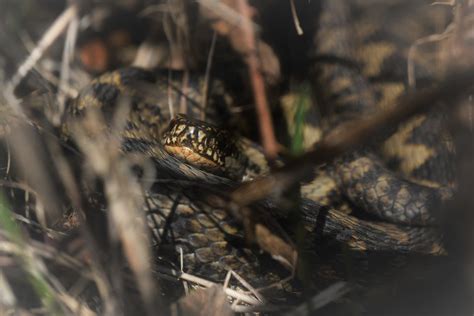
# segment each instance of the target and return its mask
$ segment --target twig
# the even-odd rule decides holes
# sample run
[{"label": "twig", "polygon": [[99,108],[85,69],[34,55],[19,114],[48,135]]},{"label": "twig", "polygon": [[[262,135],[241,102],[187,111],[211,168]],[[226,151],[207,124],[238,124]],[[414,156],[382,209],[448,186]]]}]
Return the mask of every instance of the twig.
[{"label": "twig", "polygon": [[212,66],[212,62],[214,54],[216,41],[217,37],[217,32],[215,31],[214,30],[209,51],[206,68],[204,80],[204,85],[202,95],[202,106],[201,119],[205,121],[207,107],[208,99],[208,93],[209,79]]},{"label": "twig", "polygon": [[229,277],[228,281],[226,282],[226,286],[223,288],[228,288],[228,284],[230,281],[230,277],[232,277],[232,276],[236,279],[251,293],[259,300],[260,300],[262,305],[266,303],[266,299],[259,293],[257,289],[256,289],[242,277],[234,271],[230,270],[228,273]]},{"label": "twig", "polygon": [[262,69],[258,56],[254,30],[250,22],[251,18],[251,9],[246,0],[237,0],[237,7],[239,12],[244,18],[241,24],[241,28],[243,39],[243,43],[245,43],[245,60],[247,64],[252,85],[256,108],[260,123],[260,132],[265,153],[270,160],[274,160],[277,156],[278,152],[278,145],[274,133],[273,124],[266,95],[263,76],[260,70]]},{"label": "twig", "polygon": [[[208,288],[217,285],[217,283],[210,281],[194,275],[179,271],[169,268],[161,266],[157,266],[155,272],[162,276],[167,278],[171,280],[184,280],[206,288]],[[255,306],[261,306],[263,303],[253,296],[228,287],[224,288],[225,294],[234,299],[238,299],[244,303],[249,304]]]},{"label": "twig", "polygon": [[452,25],[449,25],[444,31],[443,33],[439,34],[433,34],[419,39],[415,41],[415,43],[411,45],[408,52],[407,61],[407,67],[408,83],[411,88],[416,88],[416,82],[415,67],[416,65],[415,61],[418,48],[423,45],[429,43],[441,41],[449,36],[452,32]]}]

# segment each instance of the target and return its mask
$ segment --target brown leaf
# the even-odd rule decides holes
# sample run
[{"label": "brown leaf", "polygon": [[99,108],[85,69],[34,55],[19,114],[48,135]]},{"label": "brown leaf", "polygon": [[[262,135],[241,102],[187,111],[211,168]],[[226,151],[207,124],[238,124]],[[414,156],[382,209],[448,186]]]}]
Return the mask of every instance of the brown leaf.
[{"label": "brown leaf", "polygon": [[100,39],[96,38],[88,41],[80,47],[79,52],[79,58],[81,62],[88,70],[99,73],[105,71],[108,67],[110,59],[109,52],[107,47],[105,43]]},{"label": "brown leaf", "polygon": [[176,316],[180,315],[193,316],[210,316],[214,315],[225,316],[230,316],[234,315],[228,302],[227,301],[227,297],[222,286],[216,286],[218,285],[205,289],[195,290],[190,294],[181,298],[177,303],[172,306],[172,315]]}]

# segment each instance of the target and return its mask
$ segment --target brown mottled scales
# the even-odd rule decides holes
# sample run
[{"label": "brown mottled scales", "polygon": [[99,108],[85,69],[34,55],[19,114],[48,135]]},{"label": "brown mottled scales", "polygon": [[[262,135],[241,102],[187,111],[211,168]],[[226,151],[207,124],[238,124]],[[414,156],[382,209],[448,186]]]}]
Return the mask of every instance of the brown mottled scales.
[{"label": "brown mottled scales", "polygon": [[[164,262],[179,262],[179,256],[183,258],[183,271],[215,281],[222,281],[230,270],[234,271],[255,287],[267,286],[279,282],[289,276],[291,272],[285,269],[280,265],[265,258],[246,246],[242,228],[238,222],[223,206],[226,202],[212,203],[201,198],[209,193],[192,185],[188,187],[184,186],[164,186],[159,184],[146,196],[147,202],[146,210],[148,225],[151,230],[154,245],[158,254],[162,257]],[[289,283],[286,290],[274,291],[272,295],[282,296],[291,295],[288,291],[293,291]],[[167,245],[172,245],[171,253],[166,256],[165,251]],[[213,198],[218,199],[218,195]]]},{"label": "brown mottled scales", "polygon": [[[140,152],[152,158],[156,164],[159,176],[171,174],[180,178],[192,179],[200,184],[230,187],[244,176],[250,178],[268,171],[260,148],[247,140],[238,141],[228,132],[223,131],[208,123],[180,116],[171,121],[162,139],[158,139],[163,133],[162,123],[169,120],[167,85],[172,85],[164,75],[135,68],[127,68],[100,76],[81,92],[70,112],[67,122],[81,118],[83,111],[90,107],[98,107],[105,112],[106,121],[112,120],[117,102],[122,95],[131,96],[132,105],[126,127],[122,134],[124,151]],[[374,211],[380,214],[391,216],[390,212],[400,210],[408,219],[419,218],[423,221],[429,220],[429,215],[420,216],[419,212],[427,207],[408,183],[408,187],[396,177],[386,179],[385,170],[374,168],[370,163],[368,172],[359,172],[362,160],[355,159],[353,164],[346,164],[345,160],[320,172],[318,177],[303,188],[302,196],[312,207],[304,211],[313,216],[306,217],[308,230],[317,234],[321,232],[361,250],[390,249],[397,251],[409,251],[432,252],[439,240],[434,236],[431,229],[390,226],[388,235],[384,230],[384,222],[374,226],[340,212],[344,195],[351,197],[365,211]],[[230,228],[234,231],[240,231],[238,226],[226,225],[219,227],[207,217],[209,211],[196,208],[179,209],[181,215],[187,214],[193,217],[193,221],[182,221],[179,227],[175,226],[175,237],[205,250],[200,250],[195,254],[199,260],[217,259],[210,254],[217,253],[228,259],[230,254],[224,254],[222,227]],[[313,229],[322,205],[330,209],[323,229]],[[139,93],[141,82],[159,88],[152,88],[151,96]],[[386,208],[394,197],[400,199],[395,208]],[[172,86],[173,96],[177,104],[181,93]],[[162,203],[173,203],[167,196],[161,194]],[[193,197],[196,207],[205,195]],[[216,209],[214,213],[224,218],[229,215]],[[209,249],[204,245],[211,241],[217,244]],[[208,227],[205,234],[200,233],[202,227]],[[191,95],[195,98],[200,94],[194,91]],[[207,267],[216,267],[218,260]],[[167,185],[161,183],[161,188],[165,189]],[[402,183],[403,190],[396,189]],[[349,241],[346,232],[351,232]],[[373,176],[378,178],[374,185]],[[211,248],[216,252],[209,252]]]},{"label": "brown mottled scales", "polygon": [[[407,69],[409,51],[417,40],[440,32],[447,27],[449,12],[442,8],[430,5],[430,1],[389,0],[385,1],[343,0],[321,0],[321,14],[318,20],[313,53],[314,60],[313,75],[314,89],[321,112],[324,132],[329,132],[340,124],[352,119],[364,118],[376,112],[393,106],[409,89]],[[330,192],[335,198],[348,200],[353,210],[372,214],[384,221],[409,225],[434,225],[433,209],[450,197],[454,180],[453,153],[449,135],[441,109],[435,107],[431,112],[414,117],[393,130],[382,131],[373,137],[371,146],[345,155],[328,167],[326,172],[333,181],[324,181],[334,188],[321,187],[324,192]],[[413,79],[418,87],[426,86],[435,81],[439,70],[424,47],[417,47],[417,52],[410,61],[416,67]],[[305,193],[317,196],[322,194],[306,188]],[[326,205],[332,202],[323,201]]]}]

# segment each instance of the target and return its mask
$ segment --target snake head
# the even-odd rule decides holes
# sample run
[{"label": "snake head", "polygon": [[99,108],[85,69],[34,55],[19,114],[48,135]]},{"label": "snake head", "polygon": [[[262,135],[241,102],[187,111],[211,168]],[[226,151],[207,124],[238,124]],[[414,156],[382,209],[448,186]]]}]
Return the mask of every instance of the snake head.
[{"label": "snake head", "polygon": [[180,114],[171,120],[168,128],[163,135],[162,142],[165,150],[170,154],[189,164],[201,169],[218,175],[222,175],[235,180],[241,180],[244,174],[247,164],[247,160],[241,149],[237,140],[230,132],[206,122],[189,118]]}]

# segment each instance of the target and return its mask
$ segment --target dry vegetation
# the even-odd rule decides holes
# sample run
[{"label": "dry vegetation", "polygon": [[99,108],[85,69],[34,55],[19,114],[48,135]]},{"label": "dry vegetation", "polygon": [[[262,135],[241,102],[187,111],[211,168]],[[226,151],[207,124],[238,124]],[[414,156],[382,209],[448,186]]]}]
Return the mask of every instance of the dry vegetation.
[{"label": "dry vegetation", "polygon": [[[73,137],[84,157],[79,177],[76,164],[64,153],[58,131],[66,107],[86,83],[99,73],[132,64],[147,68],[161,67],[203,73],[207,83],[211,74],[228,79],[229,85],[238,91],[232,121],[241,125],[241,130],[254,139],[260,139],[269,162],[275,166],[270,175],[242,185],[223,197],[217,194],[218,203],[227,203],[231,212],[242,224],[249,240],[294,269],[298,247],[252,211],[251,203],[287,190],[307,176],[314,168],[367,141],[382,128],[395,125],[441,101],[452,103],[451,120],[454,127],[460,177],[456,196],[449,205],[449,218],[442,218],[442,225],[450,255],[448,259],[424,269],[422,260],[396,277],[399,288],[393,295],[393,277],[350,299],[359,301],[325,311],[332,314],[360,313],[362,306],[374,314],[405,311],[418,301],[432,300],[434,306],[415,310],[435,314],[437,306],[453,304],[453,313],[470,311],[474,295],[474,256],[473,213],[474,145],[472,131],[472,90],[474,79],[474,6],[470,0],[441,4],[453,8],[453,21],[445,33],[415,42],[412,54],[416,54],[416,45],[443,40],[444,49],[438,63],[444,68],[442,78],[435,87],[408,95],[400,101],[398,106],[367,119],[350,122],[321,141],[320,145],[279,166],[277,157],[279,153],[285,154],[281,113],[271,106],[284,90],[296,86],[301,92],[303,84],[292,85],[305,76],[305,51],[311,38],[311,14],[297,10],[308,5],[305,1],[260,1],[249,4],[248,0],[148,1],[144,0],[98,1],[68,1],[0,0],[0,97],[1,115],[0,134],[2,138],[0,216],[0,315],[143,315],[231,315],[235,312],[276,311],[263,295],[235,273],[229,272],[228,278],[235,278],[240,285],[238,290],[229,281],[219,284],[184,272],[153,264],[150,239],[142,210],[145,186],[133,177],[130,166],[139,162],[152,178],[154,170],[143,157],[124,157],[120,150],[119,132],[124,128],[127,104],[123,105],[114,120],[115,137],[102,134],[103,118],[92,113],[86,125],[72,127]],[[289,315],[308,315],[358,288],[343,282],[334,282],[327,289],[311,294],[300,307],[284,310]],[[104,204],[92,194],[85,192],[79,178],[100,183],[107,208],[106,220],[92,214],[103,212]],[[293,45],[296,55],[281,47],[283,38]],[[428,281],[421,284],[413,282],[420,274]],[[181,87],[188,88],[186,74]]]}]

